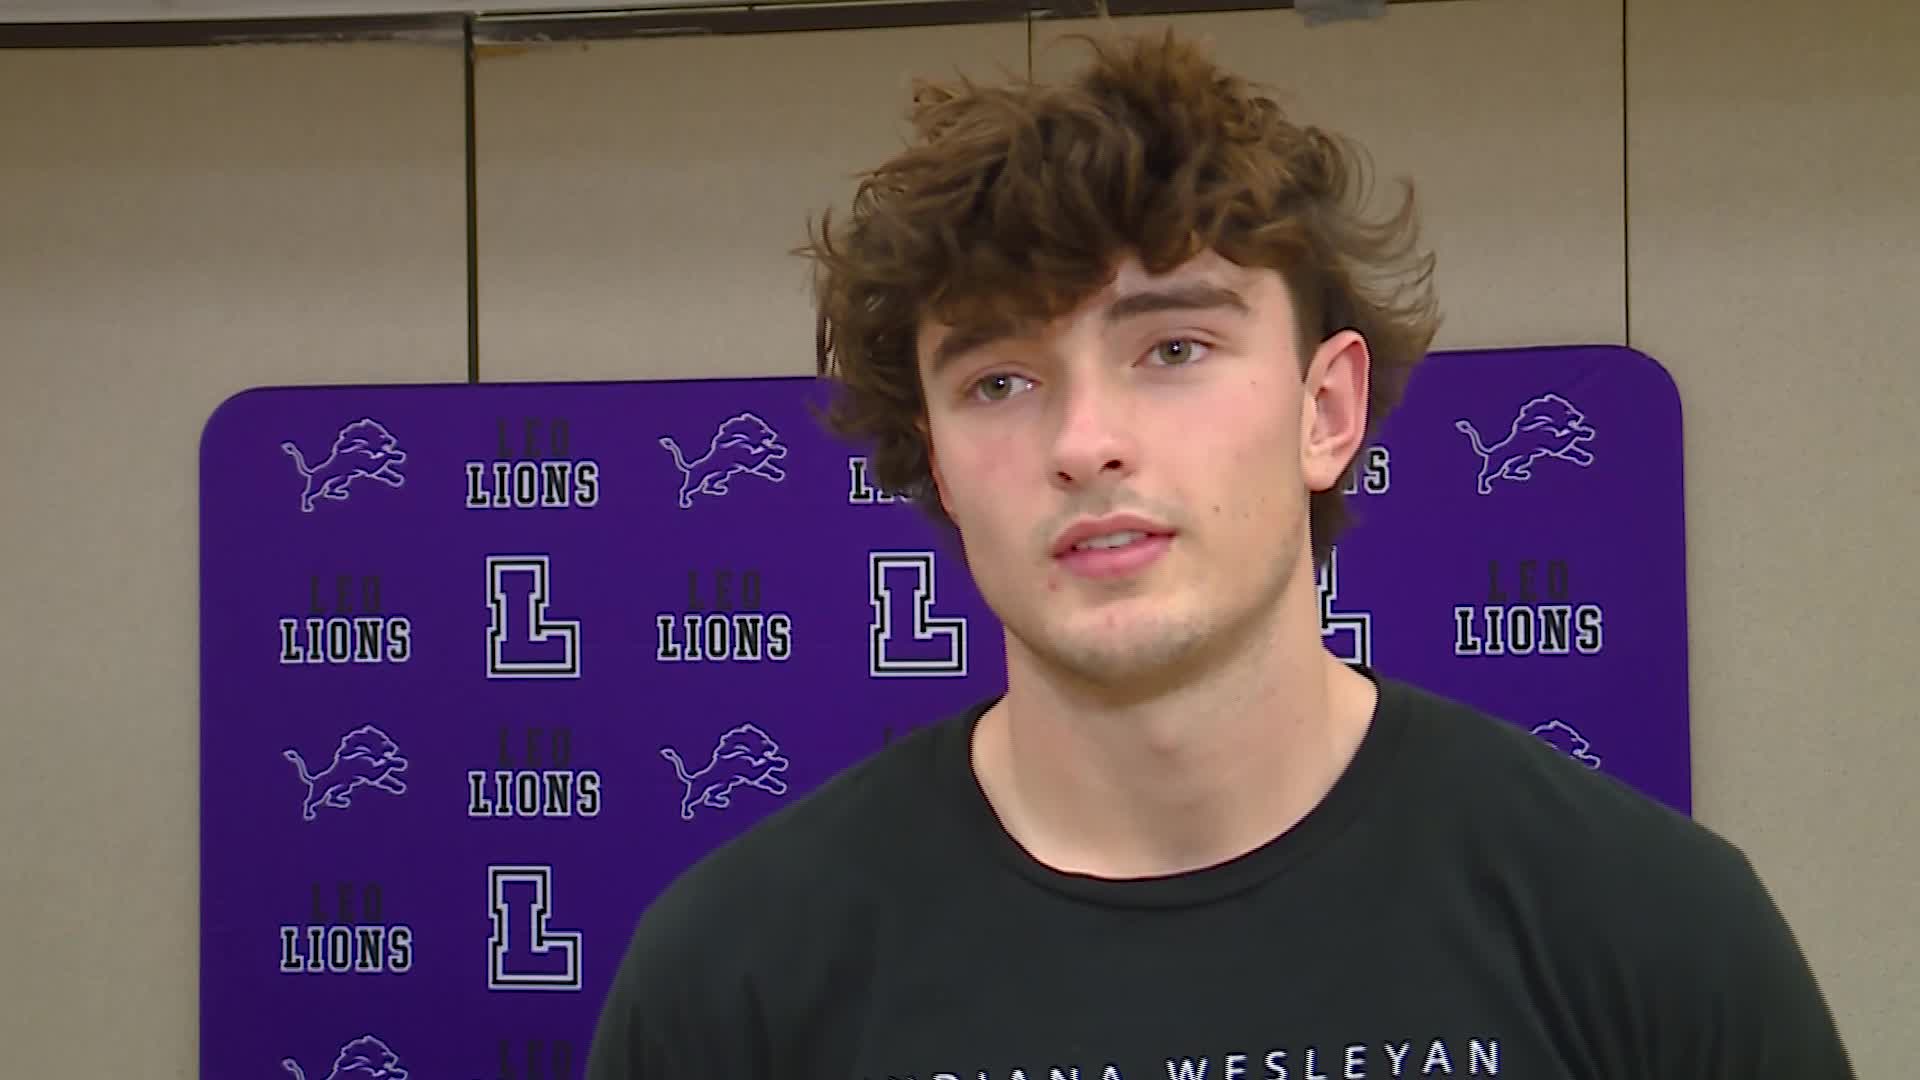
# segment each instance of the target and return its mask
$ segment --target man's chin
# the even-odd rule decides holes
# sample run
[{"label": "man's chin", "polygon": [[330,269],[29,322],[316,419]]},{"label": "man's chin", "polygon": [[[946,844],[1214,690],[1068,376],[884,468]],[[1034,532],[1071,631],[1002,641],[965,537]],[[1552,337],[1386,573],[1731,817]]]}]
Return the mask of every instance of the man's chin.
[{"label": "man's chin", "polygon": [[1073,625],[1054,625],[1043,630],[1038,639],[1028,641],[1027,648],[1041,664],[1073,679],[1103,686],[1158,681],[1185,664],[1199,644],[1192,630],[1161,619],[1124,619],[1102,618],[1075,620]]}]

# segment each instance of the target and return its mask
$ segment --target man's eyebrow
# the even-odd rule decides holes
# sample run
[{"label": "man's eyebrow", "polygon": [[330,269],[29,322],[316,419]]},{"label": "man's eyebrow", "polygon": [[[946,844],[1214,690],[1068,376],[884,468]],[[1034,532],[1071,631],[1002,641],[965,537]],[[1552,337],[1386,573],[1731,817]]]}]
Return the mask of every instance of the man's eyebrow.
[{"label": "man's eyebrow", "polygon": [[1004,321],[998,321],[991,323],[979,323],[956,326],[943,338],[935,349],[930,362],[932,373],[936,376],[960,356],[968,352],[1012,335],[1014,329],[1011,323]]},{"label": "man's eyebrow", "polygon": [[1226,309],[1242,314],[1250,313],[1250,305],[1238,292],[1226,287],[1206,282],[1191,282],[1135,292],[1116,299],[1106,310],[1106,321],[1111,323],[1139,315],[1164,311]]},{"label": "man's eyebrow", "polygon": [[[1109,324],[1136,316],[1166,311],[1227,309],[1240,314],[1248,314],[1252,310],[1244,297],[1232,289],[1206,282],[1192,282],[1144,290],[1128,294],[1113,301],[1103,315]],[[936,376],[961,355],[1013,335],[1017,330],[1009,321],[956,326],[935,349],[929,365]]]}]

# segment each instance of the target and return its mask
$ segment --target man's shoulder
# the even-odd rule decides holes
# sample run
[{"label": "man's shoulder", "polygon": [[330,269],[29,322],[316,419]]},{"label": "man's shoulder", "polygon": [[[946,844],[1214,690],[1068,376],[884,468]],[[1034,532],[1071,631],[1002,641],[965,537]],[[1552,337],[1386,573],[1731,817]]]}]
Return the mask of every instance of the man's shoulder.
[{"label": "man's shoulder", "polygon": [[1405,775],[1417,776],[1421,796],[1522,827],[1555,830],[1555,836],[1575,845],[1602,835],[1617,837],[1622,829],[1647,831],[1649,840],[1663,838],[1685,845],[1718,840],[1692,819],[1602,768],[1584,735],[1556,719],[1528,726],[1497,716],[1482,707],[1404,681],[1384,680],[1404,711]]},{"label": "man's shoulder", "polygon": [[915,836],[946,815],[934,793],[965,716],[948,716],[922,725],[859,761],[788,797],[785,805],[704,851],[642,905],[602,1007],[588,1075],[767,1075],[768,1055],[789,1053],[769,1046],[793,1032],[816,1031],[866,985],[860,966],[887,906],[900,893],[907,852],[939,847]]},{"label": "man's shoulder", "polygon": [[[1422,814],[1438,812],[1438,822],[1456,830],[1467,830],[1525,859],[1516,865],[1538,867],[1575,879],[1631,872],[1666,871],[1673,888],[1695,888],[1702,881],[1745,889],[1745,856],[1718,832],[1601,768],[1579,732],[1514,723],[1464,701],[1398,681],[1394,686],[1405,706],[1405,775],[1413,778],[1405,798],[1419,800]],[[1649,883],[1647,897],[1660,887]]]},{"label": "man's shoulder", "polygon": [[[1405,824],[1405,857],[1443,861],[1429,868],[1451,877],[1485,930],[1529,955],[1528,966],[1556,984],[1561,1000],[1603,1037],[1593,1045],[1623,1057],[1613,1063],[1620,1074],[1849,1078],[1853,1076],[1817,982],[1781,910],[1747,852],[1719,832],[1585,762],[1530,730],[1468,705],[1404,685],[1405,746],[1417,759],[1395,772],[1407,786],[1393,793]],[[1658,1046],[1658,1063],[1632,1057]]]},{"label": "man's shoulder", "polygon": [[1417,757],[1401,775],[1418,776],[1407,796],[1414,811],[1448,830],[1460,845],[1443,844],[1439,851],[1484,864],[1485,879],[1553,905],[1558,918],[1631,928],[1643,917],[1657,920],[1656,936],[1681,941],[1674,931],[1706,933],[1694,944],[1709,945],[1713,930],[1724,932],[1726,912],[1765,906],[1764,889],[1744,852],[1719,832],[1600,768],[1573,743],[1573,752],[1553,735],[1503,719],[1486,710],[1434,692],[1399,683],[1409,726],[1405,746]]},{"label": "man's shoulder", "polygon": [[928,823],[943,816],[935,788],[943,790],[940,757],[947,741],[958,737],[966,714],[947,714],[909,729],[870,755],[789,796],[784,804],[707,850],[678,871],[648,906],[642,926],[685,941],[711,932],[730,934],[745,922],[776,932],[797,920],[828,918],[852,909],[918,839]]},{"label": "man's shoulder", "polygon": [[802,791],[714,852],[721,860],[746,865],[777,865],[801,860],[810,871],[824,860],[866,857],[909,839],[922,818],[941,816],[941,800],[952,794],[951,758],[957,740],[965,740],[968,721],[982,707],[977,705],[965,710],[942,714],[918,725],[904,727],[879,749],[824,777],[811,789]]}]

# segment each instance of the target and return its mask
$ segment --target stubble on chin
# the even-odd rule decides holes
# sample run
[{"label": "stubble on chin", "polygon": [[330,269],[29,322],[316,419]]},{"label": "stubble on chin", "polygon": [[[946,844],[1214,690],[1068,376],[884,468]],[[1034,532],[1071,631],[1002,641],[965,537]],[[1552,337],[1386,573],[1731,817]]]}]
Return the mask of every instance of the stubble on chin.
[{"label": "stubble on chin", "polygon": [[1101,691],[1143,691],[1178,683],[1184,671],[1197,665],[1201,655],[1222,629],[1203,615],[1181,615],[1162,609],[1104,619],[1093,613],[1062,613],[1034,612],[1029,627],[1007,626],[1008,633],[1041,669],[1063,682]]},{"label": "stubble on chin", "polygon": [[1209,590],[1194,582],[1198,596],[1133,596],[1112,605],[1111,614],[1101,612],[1098,602],[1068,599],[1069,586],[1050,596],[1027,596],[1020,615],[1004,624],[1011,644],[1028,652],[1034,665],[1058,679],[1104,696],[1144,697],[1198,680],[1271,638],[1289,591],[1285,557],[1277,558],[1266,579],[1249,578],[1214,602],[1208,601]]}]

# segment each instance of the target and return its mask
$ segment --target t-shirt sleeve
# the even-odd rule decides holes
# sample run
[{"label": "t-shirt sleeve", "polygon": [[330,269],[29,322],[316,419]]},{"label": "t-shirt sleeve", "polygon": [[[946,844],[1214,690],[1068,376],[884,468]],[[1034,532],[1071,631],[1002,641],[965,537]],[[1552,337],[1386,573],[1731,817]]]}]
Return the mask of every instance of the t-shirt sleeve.
[{"label": "t-shirt sleeve", "polygon": [[1691,987],[1692,1006],[1675,1019],[1689,1020],[1672,1042],[1679,1059],[1668,1062],[1661,1076],[1707,1080],[1858,1080],[1834,1018],[1810,963],[1777,903],[1744,852],[1722,843],[1716,865],[1721,868],[1715,909],[1701,912],[1697,975],[1678,981]]}]

